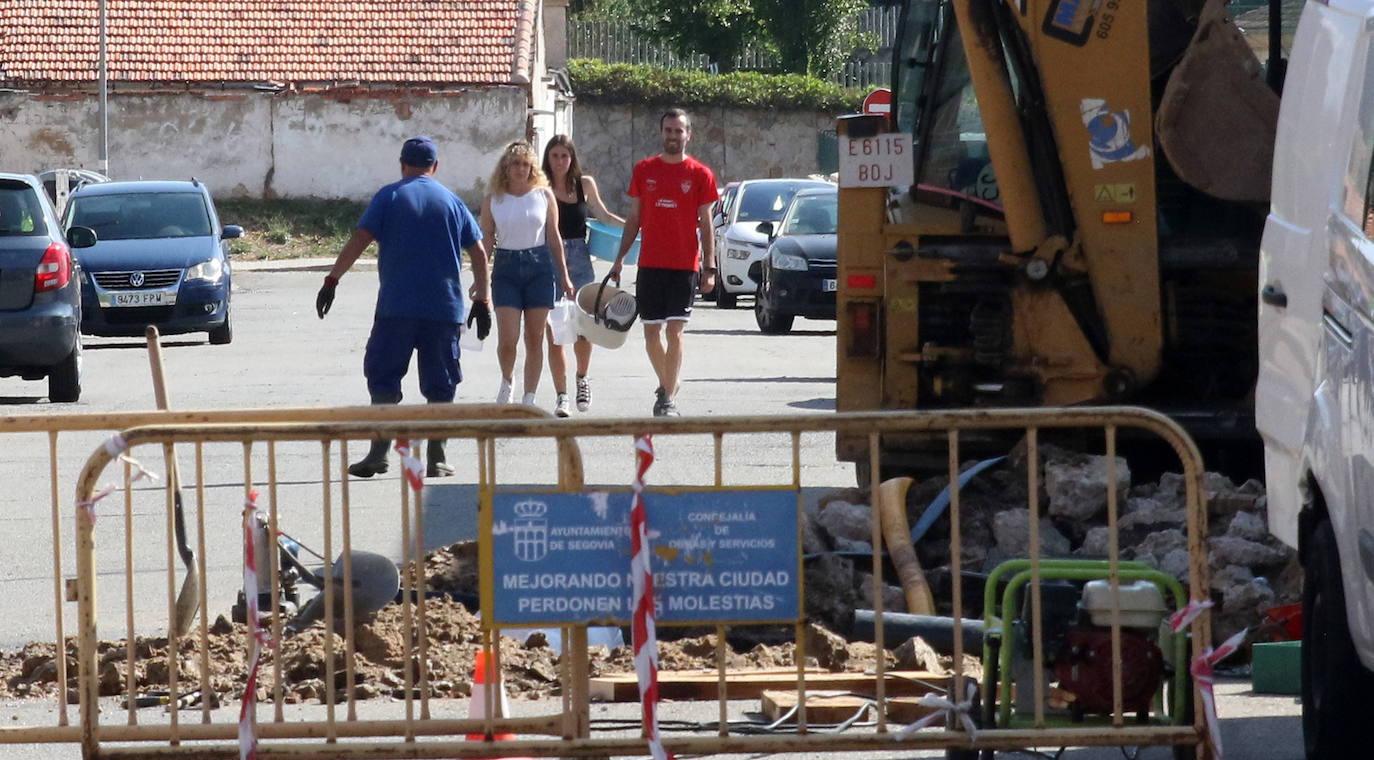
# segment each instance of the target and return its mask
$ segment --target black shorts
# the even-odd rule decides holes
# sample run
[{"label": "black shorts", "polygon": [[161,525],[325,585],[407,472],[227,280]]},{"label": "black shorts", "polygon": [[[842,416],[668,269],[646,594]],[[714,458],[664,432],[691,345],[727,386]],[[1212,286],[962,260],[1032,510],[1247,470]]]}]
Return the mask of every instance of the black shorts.
[{"label": "black shorts", "polygon": [[646,324],[660,324],[670,320],[686,321],[690,318],[697,282],[697,272],[688,270],[640,267],[637,272],[636,289],[640,321]]}]

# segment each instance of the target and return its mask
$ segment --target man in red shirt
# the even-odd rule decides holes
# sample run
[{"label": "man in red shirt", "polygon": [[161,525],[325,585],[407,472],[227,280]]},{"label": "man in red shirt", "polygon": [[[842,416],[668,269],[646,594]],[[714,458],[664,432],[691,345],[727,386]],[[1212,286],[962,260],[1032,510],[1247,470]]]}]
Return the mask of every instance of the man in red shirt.
[{"label": "man in red shirt", "polygon": [[718,195],[712,169],[687,155],[684,149],[691,137],[690,119],[685,111],[674,107],[660,118],[663,152],[636,164],[627,194],[631,197],[631,210],[626,219],[618,256],[611,269],[611,275],[618,283],[623,262],[638,233],[643,232],[636,282],[636,293],[645,334],[647,354],[659,381],[653,411],[654,416],[679,416],[675,401],[683,357],[683,334],[692,310],[699,265],[702,291],[713,290],[716,273],[710,210]]}]

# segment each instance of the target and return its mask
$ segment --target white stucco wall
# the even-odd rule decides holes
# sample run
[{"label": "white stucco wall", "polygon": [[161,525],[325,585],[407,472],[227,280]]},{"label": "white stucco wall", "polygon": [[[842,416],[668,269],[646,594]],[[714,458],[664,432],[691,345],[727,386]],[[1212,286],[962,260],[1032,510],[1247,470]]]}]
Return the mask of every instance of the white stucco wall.
[{"label": "white stucco wall", "polygon": [[368,199],[378,187],[399,178],[399,148],[405,138],[427,133],[438,143],[440,160],[438,178],[470,203],[479,201],[499,154],[506,144],[525,135],[526,94],[515,87],[440,95],[353,99],[346,102],[320,97],[284,99],[279,103],[271,142],[273,173],[270,189],[276,196]]},{"label": "white stucco wall", "polygon": [[[439,178],[471,204],[479,201],[503,145],[525,136],[528,95],[518,87],[498,87],[449,93],[279,94],[254,92],[118,94],[109,97],[109,174],[117,179],[198,177],[221,197],[370,198],[377,188],[399,177],[398,159],[401,142],[417,133],[433,136],[440,148]],[[0,93],[0,171],[36,172],[59,167],[98,169],[99,104],[94,96],[42,97],[18,91]]]},{"label": "white stucco wall", "polygon": [[[835,116],[825,113],[755,109],[689,108],[694,132],[687,152],[712,168],[721,187],[728,181],[772,177],[803,177],[817,171],[818,131],[835,128]],[[635,162],[658,153],[662,147],[658,121],[669,105],[609,105],[578,101],[575,106],[575,129],[573,135],[583,170],[595,176],[608,208],[618,213],[628,212],[629,200],[625,194]]]}]

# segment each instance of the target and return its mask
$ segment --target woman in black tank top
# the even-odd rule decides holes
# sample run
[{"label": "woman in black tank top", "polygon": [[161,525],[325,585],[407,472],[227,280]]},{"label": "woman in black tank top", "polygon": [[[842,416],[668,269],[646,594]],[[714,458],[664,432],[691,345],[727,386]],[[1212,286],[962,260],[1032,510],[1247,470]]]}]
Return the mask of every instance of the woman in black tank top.
[{"label": "woman in black tank top", "polygon": [[[544,152],[542,167],[553,189],[559,212],[559,233],[563,241],[569,275],[573,279],[574,292],[597,279],[586,243],[588,211],[594,209],[597,220],[623,226],[626,220],[609,211],[602,200],[593,177],[582,173],[573,141],[569,136],[560,134],[551,138]],[[555,414],[563,418],[570,414],[567,391],[567,364],[563,347],[554,343],[551,329],[547,330],[548,362],[557,395]],[[579,337],[574,346],[576,361],[576,404],[579,411],[587,411],[591,401],[590,385],[587,379],[592,346],[585,338]]]}]

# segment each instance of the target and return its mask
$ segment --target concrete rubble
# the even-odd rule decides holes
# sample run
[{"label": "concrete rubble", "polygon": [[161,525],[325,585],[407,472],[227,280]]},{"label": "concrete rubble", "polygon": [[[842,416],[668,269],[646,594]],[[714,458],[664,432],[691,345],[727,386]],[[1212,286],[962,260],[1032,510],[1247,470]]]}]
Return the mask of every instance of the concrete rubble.
[{"label": "concrete rubble", "polygon": [[[1262,625],[1266,609],[1301,600],[1301,570],[1293,551],[1268,534],[1264,486],[1256,479],[1237,484],[1222,474],[1208,472],[1204,476],[1203,496],[1207,505],[1207,552],[1213,610],[1213,639],[1218,642],[1243,628]],[[871,552],[873,512],[864,493],[853,490],[837,493],[809,515],[807,552],[814,556],[807,565],[808,613],[841,631],[854,610],[872,608],[872,559],[857,555]],[[1104,456],[1089,455],[1046,444],[1040,447],[1039,477],[1040,543],[1042,557],[1106,559],[1109,551],[1107,462]],[[1183,475],[1166,471],[1155,480],[1136,482],[1124,457],[1114,461],[1120,560],[1140,561],[1179,580],[1187,589],[1190,567],[1187,538],[1188,516]],[[962,565],[965,572],[986,573],[1007,559],[1029,556],[1030,516],[1024,450],[972,479],[960,492]],[[948,591],[942,596],[938,580],[949,578],[949,518],[946,512],[916,545],[920,562],[936,592],[941,614],[954,614]],[[917,481],[907,493],[907,522],[913,526],[947,483],[945,477]],[[884,611],[907,611],[893,572],[885,573]],[[981,602],[967,599],[960,610],[965,617],[982,618]],[[1250,639],[1265,641],[1270,634],[1261,627]],[[810,543],[824,543],[825,554]]]}]

